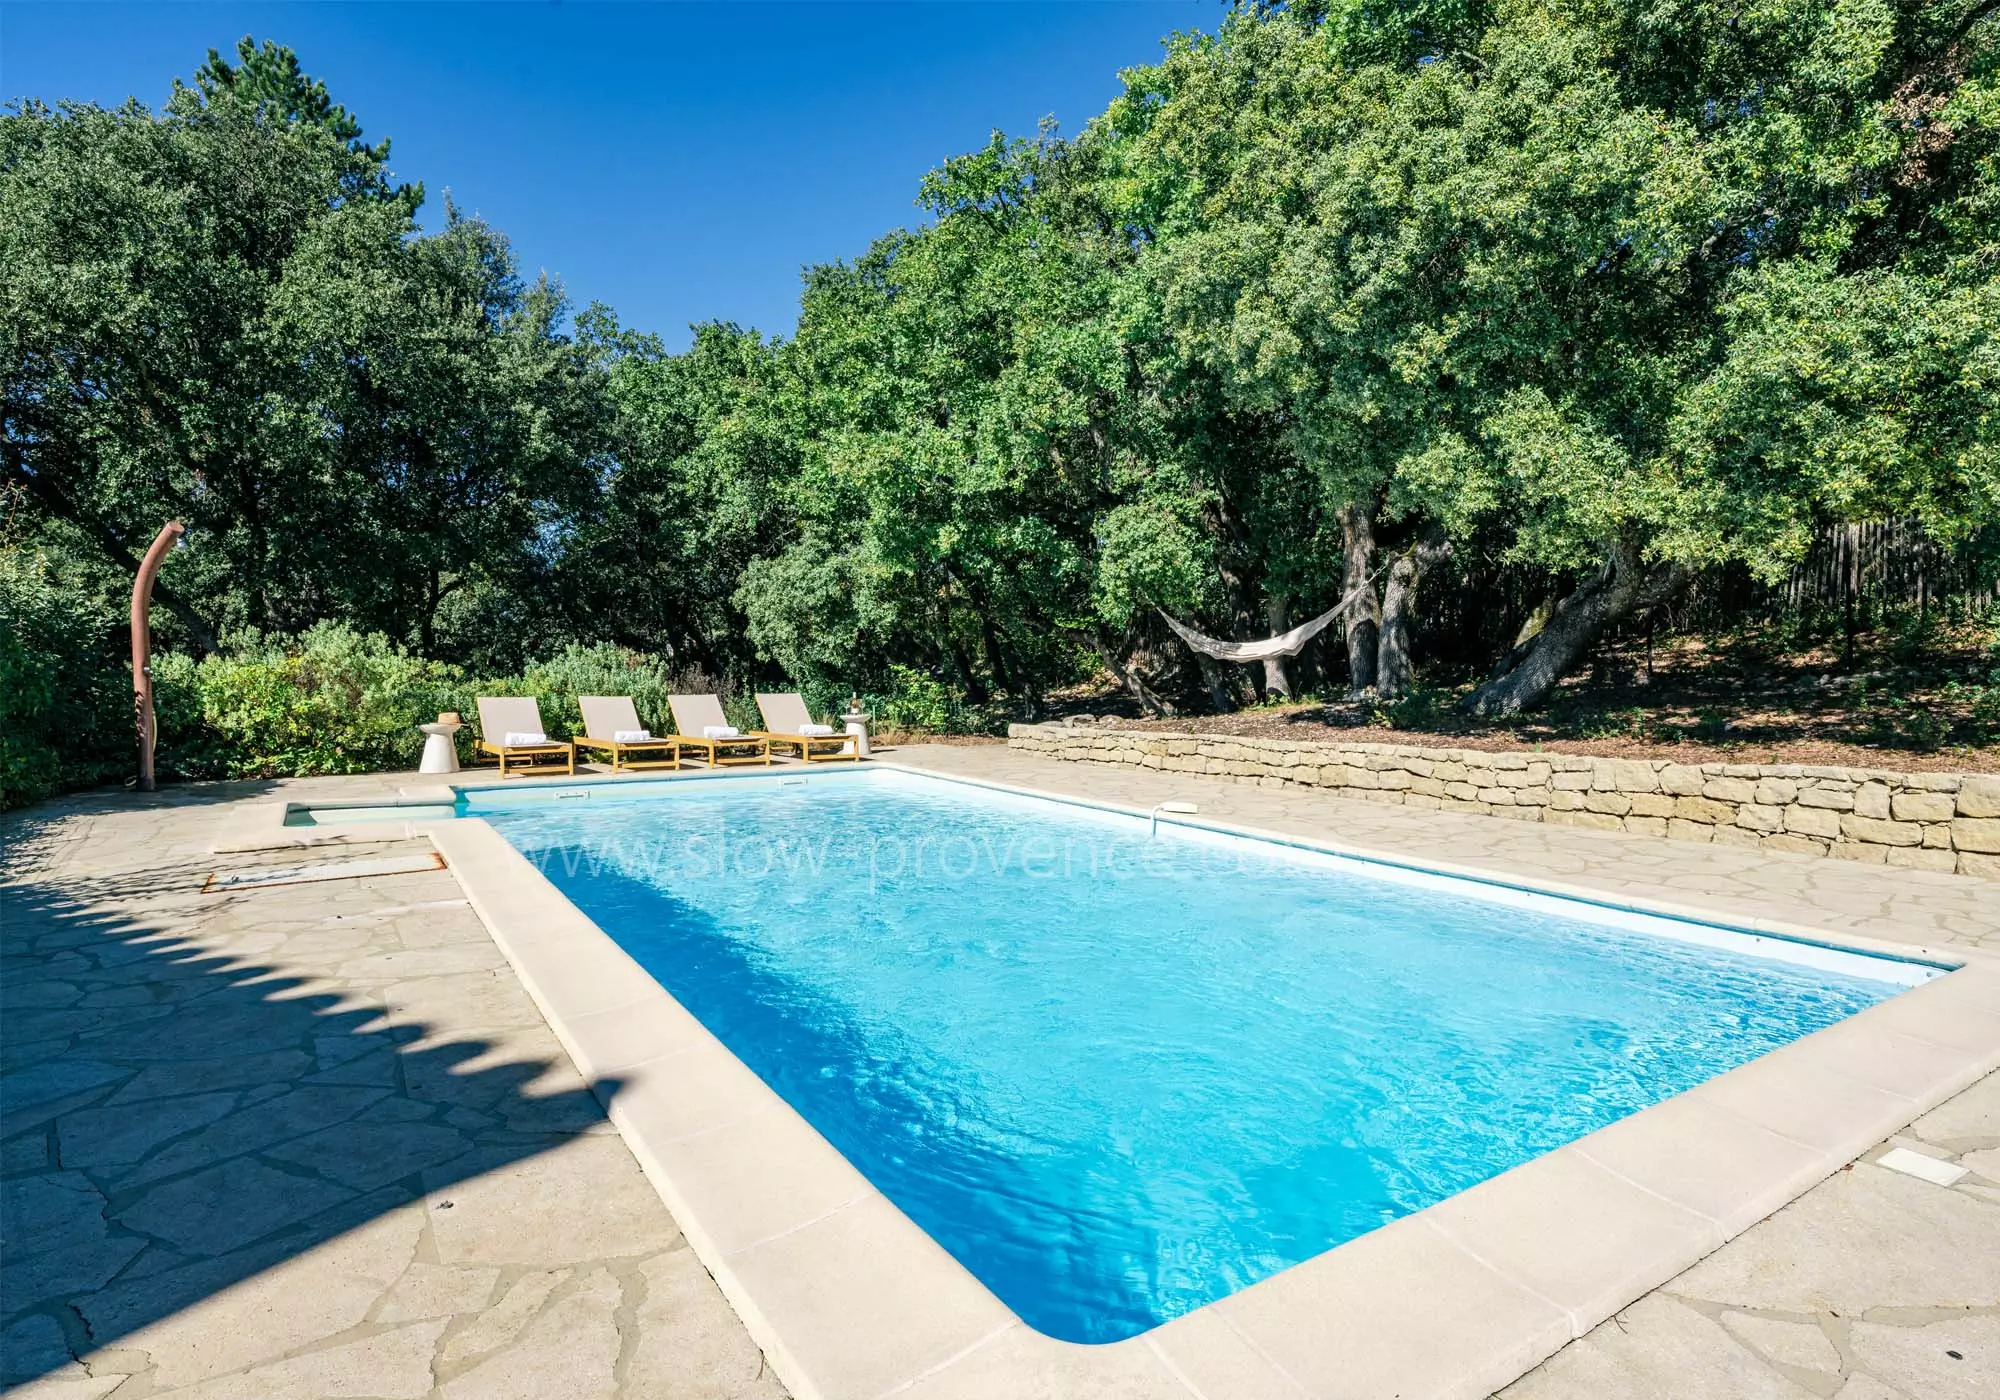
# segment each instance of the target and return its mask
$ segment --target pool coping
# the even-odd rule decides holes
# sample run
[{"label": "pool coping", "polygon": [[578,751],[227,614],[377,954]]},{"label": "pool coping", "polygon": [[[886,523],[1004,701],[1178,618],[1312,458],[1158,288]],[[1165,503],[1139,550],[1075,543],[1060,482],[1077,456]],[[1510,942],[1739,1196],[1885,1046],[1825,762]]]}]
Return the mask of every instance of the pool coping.
[{"label": "pool coping", "polygon": [[[1035,1333],[881,1193],[482,818],[284,828],[291,805],[270,802],[226,837],[303,846],[426,836],[445,859],[479,915],[733,1306],[797,1400],[855,1400],[891,1396],[1347,1397],[1488,1395],[1807,1190],[1919,1115],[2000,1066],[2000,961],[1975,949],[1918,947],[1763,920],[1740,920],[1572,888],[1220,822],[1184,824],[1618,908],[1950,965],[1957,969],[1478,1185],[1128,1340],[1087,1347]],[[1143,809],[880,761],[871,766],[1142,817]],[[436,786],[406,792],[404,801],[436,800]],[[774,773],[713,774],[753,782]]]}]

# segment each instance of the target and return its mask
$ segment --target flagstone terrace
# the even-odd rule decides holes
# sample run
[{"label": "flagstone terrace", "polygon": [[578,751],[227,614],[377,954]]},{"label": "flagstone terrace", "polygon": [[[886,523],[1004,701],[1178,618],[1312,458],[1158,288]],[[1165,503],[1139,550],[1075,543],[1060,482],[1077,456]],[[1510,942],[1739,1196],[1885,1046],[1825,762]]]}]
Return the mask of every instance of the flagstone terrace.
[{"label": "flagstone terrace", "polygon": [[[0,1328],[10,1393],[38,1397],[594,1396],[773,1397],[783,1390],[601,1112],[620,1086],[579,1076],[446,871],[205,893],[209,875],[297,863],[297,851],[215,855],[217,840],[250,802],[390,798],[410,779],[388,775],[74,797],[6,818],[0,1155],[6,1212]],[[1992,1393],[2000,1369],[2000,1075],[1989,1076],[1508,1387],[1510,1400],[1593,1396],[1971,1396]],[[993,747],[902,749],[895,762],[1134,805],[1191,799],[1210,817],[1744,917],[1861,930],[1889,942],[1985,953],[2000,948],[2000,917],[1983,880],[1365,803],[1322,791],[1249,787],[1205,776],[1069,764]],[[1897,1144],[1967,1169],[1946,1187],[1875,1165]],[[357,845],[342,855],[420,852],[417,840]]]}]

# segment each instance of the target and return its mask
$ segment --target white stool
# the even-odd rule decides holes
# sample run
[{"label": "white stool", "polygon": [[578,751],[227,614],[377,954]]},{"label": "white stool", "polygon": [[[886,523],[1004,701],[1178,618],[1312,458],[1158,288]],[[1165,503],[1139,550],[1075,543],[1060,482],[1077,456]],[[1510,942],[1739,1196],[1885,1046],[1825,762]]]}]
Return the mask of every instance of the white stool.
[{"label": "white stool", "polygon": [[453,737],[462,724],[455,722],[430,722],[416,727],[427,736],[423,750],[418,772],[426,774],[460,772]]},{"label": "white stool", "polygon": [[858,707],[842,715],[845,732],[854,745],[854,751],[859,759],[866,759],[870,756],[868,722],[871,717],[859,711]]}]

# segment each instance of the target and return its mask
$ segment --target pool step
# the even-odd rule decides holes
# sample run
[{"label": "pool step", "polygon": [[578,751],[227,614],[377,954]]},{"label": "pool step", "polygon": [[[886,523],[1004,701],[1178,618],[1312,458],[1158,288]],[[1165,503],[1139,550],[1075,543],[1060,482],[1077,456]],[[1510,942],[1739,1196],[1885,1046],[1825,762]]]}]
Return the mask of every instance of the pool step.
[{"label": "pool step", "polygon": [[293,884],[441,870],[446,868],[441,856],[434,851],[419,854],[323,862],[309,865],[263,868],[226,873],[211,873],[203,885],[203,891],[216,893]]}]

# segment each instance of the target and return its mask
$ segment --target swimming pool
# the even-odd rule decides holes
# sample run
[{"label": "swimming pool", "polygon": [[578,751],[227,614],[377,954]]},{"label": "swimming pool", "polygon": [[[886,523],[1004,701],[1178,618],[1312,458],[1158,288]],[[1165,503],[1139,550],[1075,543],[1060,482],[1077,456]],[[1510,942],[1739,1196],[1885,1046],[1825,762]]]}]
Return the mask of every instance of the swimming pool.
[{"label": "swimming pool", "polygon": [[1436,1201],[1892,995],[1935,969],[1615,911],[1170,825],[1149,839],[1145,820],[904,774],[882,772],[469,794],[462,810],[484,817],[878,1187],[1028,1323],[1061,1340],[1103,1342],[1130,1336]]}]

